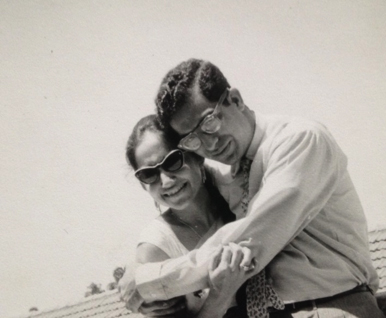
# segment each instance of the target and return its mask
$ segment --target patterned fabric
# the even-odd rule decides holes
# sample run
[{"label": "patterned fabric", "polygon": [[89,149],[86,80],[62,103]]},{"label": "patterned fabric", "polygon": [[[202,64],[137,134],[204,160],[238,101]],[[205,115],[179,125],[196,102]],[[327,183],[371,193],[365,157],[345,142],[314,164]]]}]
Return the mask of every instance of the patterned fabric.
[{"label": "patterned fabric", "polygon": [[[267,318],[269,317],[267,309],[269,305],[279,310],[284,308],[284,304],[273,289],[268,283],[266,279],[265,268],[247,282],[246,293],[247,300],[246,302],[248,317],[253,318]],[[240,161],[240,168],[242,169],[244,180],[244,189],[241,202],[244,212],[246,215],[249,202],[249,173],[252,162],[251,160],[245,158]]]},{"label": "patterned fabric", "polygon": [[244,212],[244,214],[246,214],[248,209],[249,199],[249,173],[252,162],[252,161],[246,158],[243,158],[240,162],[240,168],[243,172],[244,184],[243,192],[241,201],[241,205]]}]

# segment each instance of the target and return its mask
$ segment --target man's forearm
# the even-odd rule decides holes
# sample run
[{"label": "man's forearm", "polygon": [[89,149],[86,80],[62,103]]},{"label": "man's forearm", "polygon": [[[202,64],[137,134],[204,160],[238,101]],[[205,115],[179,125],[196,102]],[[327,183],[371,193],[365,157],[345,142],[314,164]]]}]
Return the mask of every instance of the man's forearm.
[{"label": "man's forearm", "polygon": [[202,249],[199,258],[196,254],[197,250],[193,250],[186,255],[178,258],[172,259],[159,263],[150,263],[141,265],[137,268],[135,277],[137,288],[143,298],[148,302],[159,300],[164,300],[194,292],[205,288],[209,287],[208,276],[208,268],[209,258],[213,249]]},{"label": "man's forearm", "polygon": [[[209,287],[208,266],[210,258],[219,245],[223,245],[229,243],[229,233],[240,233],[240,229],[247,220],[243,219],[227,224],[221,228],[198,249],[192,251],[185,255],[178,258],[170,259],[163,262],[143,264],[137,268],[135,277],[137,289],[146,302],[158,300],[165,300]],[[239,239],[235,239],[238,243],[242,242],[251,241],[250,238],[240,235]]]}]

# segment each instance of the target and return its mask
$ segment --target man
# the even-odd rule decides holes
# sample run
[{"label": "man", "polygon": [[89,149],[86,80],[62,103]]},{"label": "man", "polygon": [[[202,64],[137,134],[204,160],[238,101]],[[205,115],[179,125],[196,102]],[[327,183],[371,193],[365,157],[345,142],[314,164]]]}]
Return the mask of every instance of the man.
[{"label": "man", "polygon": [[[213,167],[216,183],[238,220],[222,228],[200,248],[181,258],[139,267],[136,272],[136,284],[140,297],[148,301],[167,299],[210,286],[206,269],[210,252],[219,244],[249,240],[249,247],[256,258],[256,266],[267,271],[274,289],[286,304],[285,310],[271,312],[272,317],[308,317],[383,317],[373,295],[378,286],[378,278],[369,256],[366,221],[358,197],[347,171],[347,159],[325,127],[315,122],[296,118],[256,115],[245,104],[238,90],[230,87],[226,79],[217,67],[206,61],[192,59],[182,63],[170,71],[162,81],[156,100],[158,114],[163,124],[171,126],[182,138],[179,147],[188,151],[193,151],[202,156],[231,166],[231,170]],[[240,165],[245,158],[252,161],[248,180],[244,180]],[[247,203],[243,199],[245,181],[249,181],[249,195]],[[248,203],[248,211],[244,212],[244,205]]]}]

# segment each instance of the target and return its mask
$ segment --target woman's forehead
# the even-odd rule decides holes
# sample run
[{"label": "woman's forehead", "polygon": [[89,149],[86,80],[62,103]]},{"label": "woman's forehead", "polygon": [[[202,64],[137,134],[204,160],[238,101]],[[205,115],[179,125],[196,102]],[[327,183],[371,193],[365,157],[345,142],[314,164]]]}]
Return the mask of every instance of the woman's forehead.
[{"label": "woman's forehead", "polygon": [[145,166],[151,166],[157,164],[163,160],[164,158],[171,150],[167,145],[162,137],[160,133],[155,132],[151,131],[146,131],[143,135],[140,142],[138,144],[135,151],[135,156],[138,168]]}]

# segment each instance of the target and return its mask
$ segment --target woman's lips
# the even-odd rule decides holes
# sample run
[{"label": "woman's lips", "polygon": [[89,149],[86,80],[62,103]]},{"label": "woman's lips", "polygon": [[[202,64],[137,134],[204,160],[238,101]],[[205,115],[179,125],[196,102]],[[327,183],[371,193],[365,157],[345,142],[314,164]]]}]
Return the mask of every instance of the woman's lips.
[{"label": "woman's lips", "polygon": [[175,187],[172,189],[168,191],[163,194],[166,197],[170,197],[174,196],[180,192],[181,192],[181,190],[185,188],[186,184],[185,182],[184,184],[183,184],[179,186]]}]

